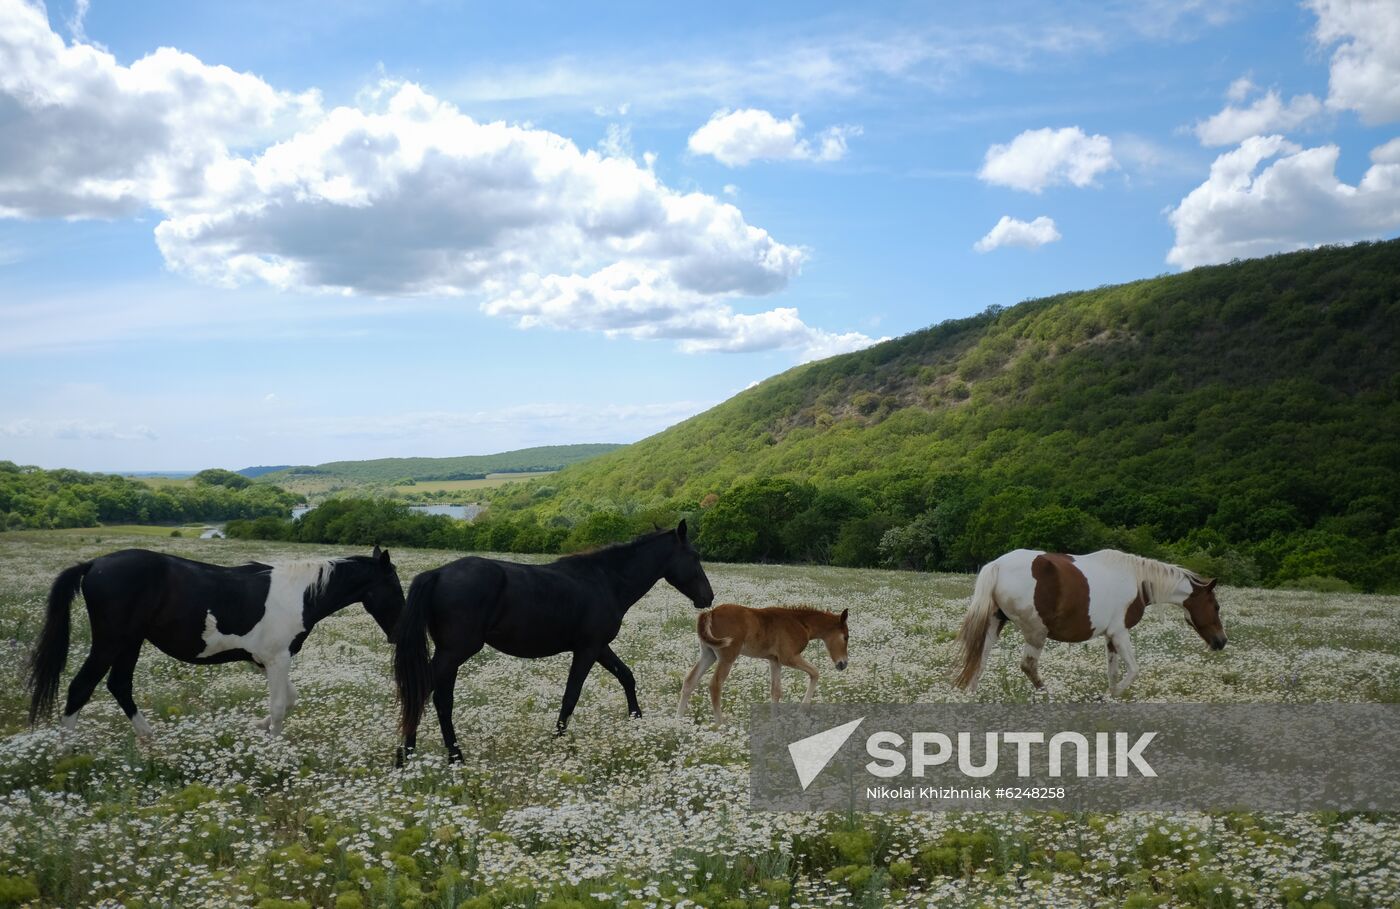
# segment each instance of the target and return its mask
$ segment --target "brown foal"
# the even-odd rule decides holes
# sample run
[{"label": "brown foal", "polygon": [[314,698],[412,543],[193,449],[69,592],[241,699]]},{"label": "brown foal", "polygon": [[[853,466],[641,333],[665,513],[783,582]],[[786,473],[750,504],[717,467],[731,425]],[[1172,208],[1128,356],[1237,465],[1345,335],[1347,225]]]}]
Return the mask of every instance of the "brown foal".
[{"label": "brown foal", "polygon": [[777,702],[781,699],[780,673],[782,665],[798,669],[808,674],[808,686],[803,702],[810,702],[816,690],[818,670],[803,658],[802,653],[811,639],[822,638],[837,670],[846,669],[849,634],[847,623],[848,609],[838,615],[809,607],[751,608],[734,604],[722,604],[698,616],[697,625],[701,656],[684,681],[677,714],[684,716],[694,691],[705,672],[717,662],[718,667],[710,684],[711,702],[716,723],[722,721],[721,700],[722,687],[736,659],[742,655],[768,660],[770,664],[772,701]]}]

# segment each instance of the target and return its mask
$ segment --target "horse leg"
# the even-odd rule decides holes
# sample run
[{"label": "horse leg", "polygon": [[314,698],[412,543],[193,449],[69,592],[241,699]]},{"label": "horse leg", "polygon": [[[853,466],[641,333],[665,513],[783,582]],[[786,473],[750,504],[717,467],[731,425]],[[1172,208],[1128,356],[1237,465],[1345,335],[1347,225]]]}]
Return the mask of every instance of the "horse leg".
[{"label": "horse leg", "polygon": [[111,667],[117,655],[117,650],[108,644],[100,643],[95,639],[88,655],[70,684],[61,724],[64,731],[72,731],[76,725],[76,715],[89,700],[98,683]]},{"label": "horse leg", "polygon": [[270,735],[277,736],[281,735],[288,703],[288,693],[291,656],[289,651],[275,655],[264,664],[269,690],[269,712],[266,728]]},{"label": "horse leg", "polygon": [[714,722],[717,726],[723,722],[721,703],[722,686],[727,678],[737,657],[738,653],[720,653],[718,659],[718,665],[710,684],[711,702]]},{"label": "horse leg", "polygon": [[683,683],[680,699],[677,710],[677,715],[682,717],[686,716],[689,703],[701,678],[717,660],[716,654],[708,646],[701,644],[701,654],[700,659],[690,671]]},{"label": "horse leg", "polygon": [[578,701],[584,681],[599,656],[592,650],[579,650],[574,652],[561,707],[557,722],[555,735],[560,736],[566,732],[568,723]]},{"label": "horse leg", "polygon": [[1119,672],[1119,660],[1116,648],[1110,635],[1105,635],[1107,662],[1107,671],[1108,687],[1110,691],[1117,680]]},{"label": "horse leg", "polygon": [[805,660],[799,652],[787,661],[787,665],[805,672],[808,676],[808,683],[806,692],[802,703],[806,704],[811,702],[816,692],[819,673],[815,666]]},{"label": "horse leg", "polygon": [[781,685],[781,663],[776,659],[770,659],[770,688],[771,698],[773,703],[780,703],[782,692]]},{"label": "horse leg", "polygon": [[643,715],[637,699],[635,679],[629,668],[609,647],[605,647],[598,659],[599,663],[617,679],[622,686],[628,703],[629,715],[634,718],[639,718]]},{"label": "horse leg", "polygon": [[[477,644],[476,648],[464,656],[439,648],[430,661],[430,671],[433,682],[433,701],[437,714],[449,763],[462,763],[463,759],[453,721],[455,686],[459,669],[464,662],[480,650],[481,644]],[[411,742],[417,737],[409,734],[406,738],[406,748],[411,750]]]},{"label": "horse leg", "polygon": [[1039,673],[1038,666],[1040,655],[1046,640],[1047,635],[1041,631],[1036,631],[1025,635],[1025,641],[1020,667],[1037,691],[1044,691],[1046,687]]},{"label": "horse leg", "polygon": [[107,679],[107,687],[133,725],[138,737],[144,740],[150,739],[153,734],[152,728],[135,703],[132,694],[132,682],[134,670],[144,641],[138,640],[120,652],[112,667]]},{"label": "horse leg", "polygon": [[1122,668],[1122,673],[1116,684],[1112,685],[1110,689],[1110,695],[1115,698],[1120,697],[1134,681],[1138,673],[1138,667],[1133,648],[1126,628],[1113,632],[1112,645],[1117,652]]},{"label": "horse leg", "polygon": [[988,626],[984,639],[981,660],[973,676],[966,689],[969,694],[975,693],[978,683],[991,655],[995,650],[1000,634],[1005,623],[1003,619],[995,618]]}]

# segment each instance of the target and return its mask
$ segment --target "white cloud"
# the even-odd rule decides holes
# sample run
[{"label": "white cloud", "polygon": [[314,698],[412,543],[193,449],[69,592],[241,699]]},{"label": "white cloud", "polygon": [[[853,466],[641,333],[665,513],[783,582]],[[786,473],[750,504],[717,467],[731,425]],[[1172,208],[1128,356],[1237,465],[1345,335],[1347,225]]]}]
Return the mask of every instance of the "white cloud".
[{"label": "white cloud", "polygon": [[793,349],[805,360],[867,347],[876,340],[857,332],[838,334],[807,326],[793,308],[780,308],[755,314],[737,313],[729,305],[713,301],[677,285],[672,278],[660,270],[619,263],[589,275],[553,275],[523,283],[508,293],[489,300],[483,307],[489,314],[515,318],[521,327],[599,331],[610,337],[677,340],[683,352],[742,352],[772,349]]},{"label": "white cloud", "polygon": [[1040,216],[1029,222],[1003,215],[990,231],[973,245],[977,252],[986,253],[1003,246],[1015,246],[1027,248],[1034,248],[1062,239],[1052,218]]},{"label": "white cloud", "polygon": [[204,63],[172,48],[162,48],[125,67],[99,48],[79,43],[69,46],[50,27],[43,9],[18,0],[0,0],[0,109],[5,111],[5,127],[0,132],[0,217],[111,217],[136,213],[149,206],[191,204],[226,159],[229,148],[258,144],[319,112],[319,95],[279,92],[255,76]]},{"label": "white cloud", "polygon": [[1394,0],[1308,0],[1317,17],[1316,39],[1323,46],[1339,45],[1332,54],[1330,68],[1328,106],[1335,109],[1354,110],[1368,125],[1400,120],[1400,9]]},{"label": "white cloud", "polygon": [[1237,103],[1242,101],[1250,95],[1254,93],[1257,87],[1249,76],[1242,76],[1232,82],[1227,91],[1226,96],[1229,101]]},{"label": "white cloud", "polygon": [[[1341,183],[1334,174],[1340,150],[1334,145],[1304,149],[1276,135],[1246,139],[1238,148],[1217,157],[1207,180],[1185,197],[1168,216],[1177,237],[1166,261],[1183,268],[1333,243],[1379,237],[1400,228],[1400,145],[1393,141],[1372,151],[1373,163],[1356,186]],[[1261,163],[1275,159],[1261,170]]]},{"label": "white cloud", "polygon": [[257,281],[283,288],[388,296],[482,294],[491,299],[569,278],[613,274],[615,266],[661,276],[660,285],[692,304],[738,295],[766,295],[782,289],[797,273],[804,254],[746,222],[738,208],[699,193],[682,193],[663,185],[652,171],[630,159],[582,152],[569,140],[544,130],[475,121],[412,84],[386,85],[380,111],[338,107],[314,127],[270,148],[257,159],[236,161],[228,181],[213,189],[201,210],[173,216],[155,229],[158,245],[173,269],[222,286]]},{"label": "white cloud", "polygon": [[[1196,124],[1193,130],[1203,146],[1234,145],[1251,136],[1293,131],[1323,112],[1323,103],[1311,94],[1296,95],[1285,104],[1277,91],[1272,89],[1246,107],[1228,105],[1218,113]],[[1235,86],[1231,86],[1230,94],[1235,94]],[[1243,101],[1242,97],[1231,100]]]},{"label": "white cloud", "polygon": [[1045,187],[1067,183],[1079,187],[1091,186],[1098,175],[1118,167],[1109,137],[1101,135],[1086,135],[1078,126],[1056,129],[1047,128],[1024,131],[1007,144],[995,144],[988,149],[978,176],[983,181],[1039,194]]},{"label": "white cloud", "polygon": [[630,158],[634,157],[630,126],[617,123],[610,123],[607,127],[605,135],[598,145],[598,149],[605,155],[612,157]]},{"label": "white cloud", "polygon": [[709,155],[729,167],[744,166],[757,160],[790,161],[835,161],[844,157],[847,150],[847,138],[861,134],[860,126],[832,126],[820,133],[815,144],[800,136],[804,125],[796,113],[786,120],[779,120],[766,110],[748,108],[733,111],[721,110],[714,113],[710,120],[689,137],[688,146],[691,153]]},{"label": "white cloud", "polygon": [[[488,311],[535,323],[637,337],[670,337],[692,350],[811,349],[870,343],[864,335],[834,335],[805,325],[787,308],[752,314],[735,311],[734,299],[781,292],[798,272],[805,254],[746,221],[737,207],[708,195],[671,189],[657,178],[651,153],[633,161],[626,127],[611,127],[600,151],[583,151],[560,135],[531,127],[479,122],[412,84],[387,81],[362,93],[357,105],[321,112],[318,94],[291,95],[261,81],[166,47],[126,67],[89,45],[68,45],[52,31],[41,8],[14,0],[0,1],[0,109],[15,111],[0,138],[0,217],[116,217],[154,208],[166,217],[155,229],[157,245],[171,270],[217,286],[264,284],[280,290],[383,297],[471,295]],[[836,132],[801,148],[814,159],[840,157],[846,133]],[[551,320],[565,300],[569,316]]]}]

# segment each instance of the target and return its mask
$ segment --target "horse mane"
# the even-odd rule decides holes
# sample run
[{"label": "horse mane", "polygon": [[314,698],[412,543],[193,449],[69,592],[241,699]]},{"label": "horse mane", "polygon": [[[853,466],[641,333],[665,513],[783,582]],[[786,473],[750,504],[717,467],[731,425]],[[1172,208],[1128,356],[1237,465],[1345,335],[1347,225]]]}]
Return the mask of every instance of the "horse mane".
[{"label": "horse mane", "polygon": [[551,564],[572,563],[585,560],[610,560],[610,557],[629,551],[639,544],[660,538],[673,532],[670,530],[664,529],[643,534],[630,540],[590,548],[561,557]]},{"label": "horse mane", "polygon": [[315,596],[321,595],[329,582],[336,567],[347,559],[333,558],[331,559],[306,559],[283,562],[264,567],[270,572],[280,572],[292,579],[295,586]]},{"label": "horse mane", "polygon": [[1103,550],[1102,554],[1117,562],[1126,570],[1135,575],[1139,585],[1145,585],[1154,600],[1177,586],[1183,578],[1195,585],[1202,584],[1206,580],[1195,572],[1177,565],[1117,550]]}]

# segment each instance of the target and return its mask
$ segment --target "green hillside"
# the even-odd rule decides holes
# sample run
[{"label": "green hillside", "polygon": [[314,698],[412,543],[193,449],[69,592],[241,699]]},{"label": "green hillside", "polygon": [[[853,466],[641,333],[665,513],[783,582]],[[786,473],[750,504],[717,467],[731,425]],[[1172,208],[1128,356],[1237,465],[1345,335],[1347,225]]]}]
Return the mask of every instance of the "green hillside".
[{"label": "green hillside", "polygon": [[967,569],[1015,544],[1075,549],[1106,543],[1182,556],[1245,580],[1310,583],[1337,577],[1368,588],[1400,583],[1400,240],[1282,255],[1032,301],[941,324],[861,351],[794,368],[662,433],[541,480],[498,490],[492,520],[574,528],[575,539],[614,535],[677,512],[700,511],[707,556],[736,559],[793,559]]},{"label": "green hillside", "polygon": [[383,484],[405,479],[422,481],[475,479],[494,473],[548,472],[613,451],[621,446],[614,444],[576,444],[571,445],[535,447],[487,455],[440,458],[392,458],[358,461],[339,461],[310,466],[295,466],[260,474],[257,478],[260,483],[284,484],[291,479],[313,477],[353,484]]}]

